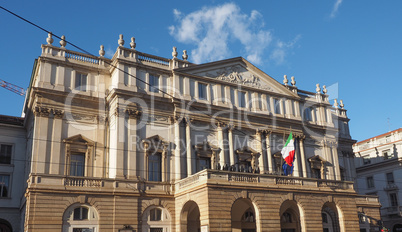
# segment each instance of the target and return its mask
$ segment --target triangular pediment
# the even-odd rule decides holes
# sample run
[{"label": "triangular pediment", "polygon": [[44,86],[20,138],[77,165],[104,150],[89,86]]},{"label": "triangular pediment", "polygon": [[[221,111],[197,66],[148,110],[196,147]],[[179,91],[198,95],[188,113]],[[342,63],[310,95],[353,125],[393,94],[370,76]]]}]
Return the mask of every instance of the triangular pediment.
[{"label": "triangular pediment", "polygon": [[164,138],[158,135],[154,135],[154,136],[149,137],[143,140],[145,142],[150,142],[158,144],[160,143],[163,144],[167,144],[168,142],[164,140]]},{"label": "triangular pediment", "polygon": [[86,144],[92,146],[94,143],[95,142],[91,140],[80,134],[76,135],[70,137],[63,140],[63,142],[68,143],[79,143]]},{"label": "triangular pediment", "polygon": [[290,96],[297,97],[299,96],[268,75],[243,58],[241,57],[231,59],[213,62],[177,69],[175,71],[179,73],[188,74],[199,77],[203,77],[207,81],[215,80],[216,81],[222,83],[234,84],[257,89],[263,91]]}]

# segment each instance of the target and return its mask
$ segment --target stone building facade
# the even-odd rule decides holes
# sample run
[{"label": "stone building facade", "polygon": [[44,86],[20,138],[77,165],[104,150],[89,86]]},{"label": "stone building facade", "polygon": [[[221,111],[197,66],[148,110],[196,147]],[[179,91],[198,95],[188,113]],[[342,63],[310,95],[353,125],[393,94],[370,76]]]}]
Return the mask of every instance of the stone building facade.
[{"label": "stone building facade", "polygon": [[402,157],[401,153],[402,147],[402,128],[401,128],[367,139],[356,143],[353,147],[355,154],[356,172],[357,176],[356,181],[356,190],[361,194],[373,195],[378,196],[381,204],[381,217],[383,221],[383,225],[391,231],[402,231],[402,206],[401,201],[402,193],[398,190],[402,187],[402,183],[399,181],[402,177],[402,170],[401,165]]},{"label": "stone building facade", "polygon": [[27,178],[25,174],[26,162],[25,163],[26,151],[26,132],[24,126],[24,119],[19,117],[0,115],[0,231],[9,232],[19,232],[23,231],[24,205],[25,207],[24,195],[25,191],[24,187],[24,183]]},{"label": "stone building facade", "polygon": [[[52,45],[53,40],[49,34],[48,44],[42,46],[42,53],[35,63],[24,109],[27,133],[32,140],[28,147],[31,163],[27,185],[25,231],[149,231],[153,232],[218,231],[272,231],[293,232],[310,231],[375,231],[380,207],[377,197],[356,195],[353,185],[354,170],[352,145],[355,141],[349,135],[347,114],[342,101],[329,104],[326,86],[320,87],[317,83],[315,93],[298,89],[294,77],[289,80],[286,76],[281,84],[241,57],[201,64],[189,63],[185,50],[180,60],[174,47],[171,60],[137,51],[134,37],[129,48],[124,47],[124,38],[120,36],[116,52],[112,59],[105,58],[102,45],[98,57],[67,50],[65,40],[60,41],[60,47]],[[282,161],[280,150],[291,132],[296,139],[296,156],[293,175],[284,176],[281,171]],[[371,219],[368,225],[359,224],[359,211]]]}]

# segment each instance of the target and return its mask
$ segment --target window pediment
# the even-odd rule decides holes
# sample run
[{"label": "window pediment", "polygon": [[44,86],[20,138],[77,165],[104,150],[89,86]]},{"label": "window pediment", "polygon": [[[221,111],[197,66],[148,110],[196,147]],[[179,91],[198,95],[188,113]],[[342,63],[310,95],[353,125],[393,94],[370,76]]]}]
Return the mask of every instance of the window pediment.
[{"label": "window pediment", "polygon": [[206,141],[205,141],[202,143],[198,144],[194,146],[196,153],[199,156],[210,157],[214,154],[218,154],[221,150],[222,149],[218,147],[214,145],[213,145]]},{"label": "window pediment", "polygon": [[258,152],[251,148],[247,146],[244,146],[244,147],[237,149],[236,152],[239,156],[240,157],[245,157],[243,158],[249,157],[250,159],[254,156],[258,156],[259,154]]},{"label": "window pediment", "polygon": [[164,140],[164,138],[158,135],[153,135],[155,136],[152,136],[143,140],[142,141],[144,145],[145,150],[149,151],[162,152],[166,151],[167,148],[169,144],[168,142]]},{"label": "window pediment", "polygon": [[95,142],[91,140],[80,134],[64,139],[63,141],[64,143],[75,144],[85,145],[92,146],[96,143]]}]

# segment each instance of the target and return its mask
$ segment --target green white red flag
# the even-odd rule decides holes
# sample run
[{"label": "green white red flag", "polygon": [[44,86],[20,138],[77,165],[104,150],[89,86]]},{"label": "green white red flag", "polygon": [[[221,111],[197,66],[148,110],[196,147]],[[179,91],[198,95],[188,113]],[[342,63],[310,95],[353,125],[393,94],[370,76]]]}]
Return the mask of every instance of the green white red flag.
[{"label": "green white red flag", "polygon": [[293,166],[293,162],[295,157],[295,151],[294,140],[292,134],[291,132],[287,140],[285,145],[284,146],[281,151],[282,156],[288,166]]}]

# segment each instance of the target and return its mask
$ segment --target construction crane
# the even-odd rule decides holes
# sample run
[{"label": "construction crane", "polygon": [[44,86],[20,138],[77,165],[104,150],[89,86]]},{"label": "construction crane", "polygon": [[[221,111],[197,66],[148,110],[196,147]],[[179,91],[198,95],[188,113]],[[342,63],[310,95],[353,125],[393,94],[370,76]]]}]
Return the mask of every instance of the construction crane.
[{"label": "construction crane", "polygon": [[26,90],[23,88],[10,83],[5,81],[1,79],[0,80],[0,86],[9,90],[21,96],[24,96],[26,94]]}]

